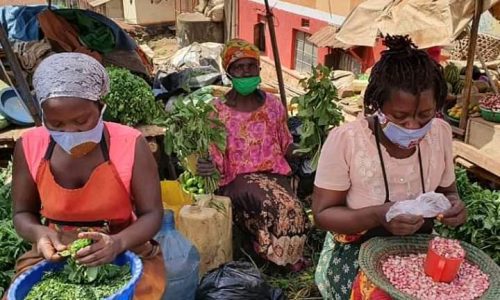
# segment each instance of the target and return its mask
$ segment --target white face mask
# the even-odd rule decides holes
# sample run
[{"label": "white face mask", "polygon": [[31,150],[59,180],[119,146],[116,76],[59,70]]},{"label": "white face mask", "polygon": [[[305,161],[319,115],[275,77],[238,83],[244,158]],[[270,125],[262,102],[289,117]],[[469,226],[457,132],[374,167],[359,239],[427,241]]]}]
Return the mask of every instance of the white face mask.
[{"label": "white face mask", "polygon": [[54,140],[64,151],[73,156],[78,157],[84,156],[94,149],[97,144],[99,144],[102,138],[104,129],[103,114],[105,110],[106,106],[104,106],[102,110],[97,124],[94,128],[87,131],[81,132],[66,132],[56,131],[48,129],[51,136]]},{"label": "white face mask", "polygon": [[377,114],[380,122],[383,126],[382,130],[387,138],[393,143],[404,149],[410,149],[415,148],[430,130],[432,126],[433,120],[429,121],[426,125],[421,128],[417,129],[407,129],[400,126],[388,120],[384,113],[379,111]]}]

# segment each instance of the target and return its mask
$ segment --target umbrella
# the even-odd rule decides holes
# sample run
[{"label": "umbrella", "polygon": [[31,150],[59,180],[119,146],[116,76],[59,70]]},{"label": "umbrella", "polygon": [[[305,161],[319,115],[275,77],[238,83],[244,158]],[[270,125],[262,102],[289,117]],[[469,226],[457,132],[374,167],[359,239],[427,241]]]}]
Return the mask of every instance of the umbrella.
[{"label": "umbrella", "polygon": [[[415,44],[422,48],[429,48],[435,46],[445,46],[451,44],[473,19],[475,0],[369,0],[362,3],[351,12],[335,35],[335,40],[332,46],[345,49],[355,46],[364,46],[373,47],[378,37],[387,34],[409,35]],[[500,0],[485,0],[482,11],[486,11],[495,4],[500,3]]]}]

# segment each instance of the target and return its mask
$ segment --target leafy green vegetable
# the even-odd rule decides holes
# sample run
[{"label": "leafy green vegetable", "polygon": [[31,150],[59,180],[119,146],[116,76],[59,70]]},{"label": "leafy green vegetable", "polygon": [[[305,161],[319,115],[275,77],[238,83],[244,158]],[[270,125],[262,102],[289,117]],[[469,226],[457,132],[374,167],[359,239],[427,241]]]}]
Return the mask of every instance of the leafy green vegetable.
[{"label": "leafy green vegetable", "polygon": [[477,183],[471,183],[467,175],[467,170],[458,167],[456,171],[457,178],[456,180],[459,193],[468,210],[468,218],[466,223],[459,227],[455,228],[450,228],[438,222],[435,227],[437,232],[443,236],[461,240],[468,242],[485,251],[496,263],[500,265],[500,191],[493,191],[483,188]]},{"label": "leafy green vegetable", "polygon": [[89,267],[76,263],[75,256],[78,251],[92,244],[92,240],[88,239],[77,239],[66,250],[60,253],[61,256],[68,257],[66,264],[61,272],[48,272],[43,276],[42,280],[33,287],[26,299],[48,300],[57,299],[100,299],[105,298],[115,293],[125,285],[131,279],[130,269],[130,265],[118,266],[113,264],[109,264],[93,267]]},{"label": "leafy green vegetable", "polygon": [[311,69],[312,73],[311,77],[303,79],[300,82],[304,87],[306,94],[292,99],[292,104],[297,104],[298,116],[302,123],[301,128],[299,148],[293,152],[300,153],[312,160],[311,167],[316,170],[321,148],[331,128],[340,124],[344,119],[340,106],[337,103],[339,99],[337,94],[337,90],[332,81],[333,73],[331,69],[325,66],[319,65]]},{"label": "leafy green vegetable", "polygon": [[70,256],[74,258],[76,254],[79,250],[84,248],[92,244],[92,240],[90,239],[78,239],[72,242],[70,246],[65,250],[58,253],[62,257],[70,257]]},{"label": "leafy green vegetable", "polygon": [[[180,99],[175,103],[172,111],[167,114],[167,117],[162,126],[166,127],[165,142],[165,151],[169,155],[175,152],[184,168],[190,173],[192,178],[196,173],[196,162],[198,158],[208,158],[210,148],[213,144],[219,151],[224,152],[226,147],[226,132],[224,124],[216,117],[217,113],[214,105],[210,102],[205,102],[203,98],[191,97],[192,98]],[[203,186],[206,193],[213,194],[217,189],[220,176],[217,172],[209,177],[203,177]]]},{"label": "leafy green vegetable", "polygon": [[90,283],[74,283],[69,280],[65,272],[49,272],[44,275],[42,280],[34,286],[25,299],[28,300],[94,300],[103,299],[114,294],[129,282],[131,278],[130,267],[128,264],[120,267],[112,264],[103,266],[95,280]]},{"label": "leafy green vegetable", "polygon": [[18,236],[14,228],[12,221],[11,179],[12,175],[12,165],[7,166],[9,167],[0,170],[0,298],[5,292],[9,285],[14,274],[14,266],[16,261],[19,256],[28,250],[29,246],[23,239]]},{"label": "leafy green vegetable", "polygon": [[145,80],[133,74],[128,69],[113,67],[107,68],[110,79],[110,93],[102,100],[108,105],[104,116],[106,120],[116,121],[126,125],[132,126],[145,123],[150,124],[160,117],[161,117],[164,111],[160,104],[156,102],[151,88]]}]

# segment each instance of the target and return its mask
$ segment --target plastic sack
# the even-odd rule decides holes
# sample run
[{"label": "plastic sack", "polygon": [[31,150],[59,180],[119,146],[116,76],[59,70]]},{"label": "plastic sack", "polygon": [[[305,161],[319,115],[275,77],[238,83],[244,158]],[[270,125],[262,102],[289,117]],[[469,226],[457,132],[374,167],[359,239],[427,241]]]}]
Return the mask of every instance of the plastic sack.
[{"label": "plastic sack", "polygon": [[229,262],[216,269],[212,270],[204,276],[200,284],[196,293],[196,300],[253,300],[257,299],[262,300],[285,300],[286,298],[282,290],[272,287],[264,281],[259,271],[251,263],[245,262]]},{"label": "plastic sack", "polygon": [[447,210],[451,208],[451,204],[447,198],[442,194],[433,192],[429,192],[421,195],[414,200],[410,200],[400,201],[391,206],[389,210],[386,214],[386,221],[389,222],[394,218],[399,215],[407,214],[423,216],[425,218],[433,218]]}]

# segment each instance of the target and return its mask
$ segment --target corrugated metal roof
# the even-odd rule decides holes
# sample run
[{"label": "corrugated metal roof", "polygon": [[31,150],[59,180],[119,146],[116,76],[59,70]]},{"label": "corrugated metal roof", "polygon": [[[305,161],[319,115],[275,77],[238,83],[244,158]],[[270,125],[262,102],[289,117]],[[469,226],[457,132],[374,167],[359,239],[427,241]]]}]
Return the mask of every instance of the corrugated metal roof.
[{"label": "corrugated metal roof", "polygon": [[334,47],[338,42],[335,38],[336,30],[337,32],[338,28],[332,25],[327,25],[312,35],[308,40],[312,43],[316,45],[318,47]]},{"label": "corrugated metal roof", "polygon": [[333,44],[334,46],[335,40],[335,34],[337,30],[337,27],[331,25],[327,25],[318,31],[308,38],[309,41],[318,47],[332,47]]},{"label": "corrugated metal roof", "polygon": [[318,31],[308,38],[308,41],[312,43],[318,47],[325,47],[336,48],[347,49],[353,47],[350,45],[348,45],[336,39],[335,35],[338,29],[338,28],[332,25],[327,25]]}]

